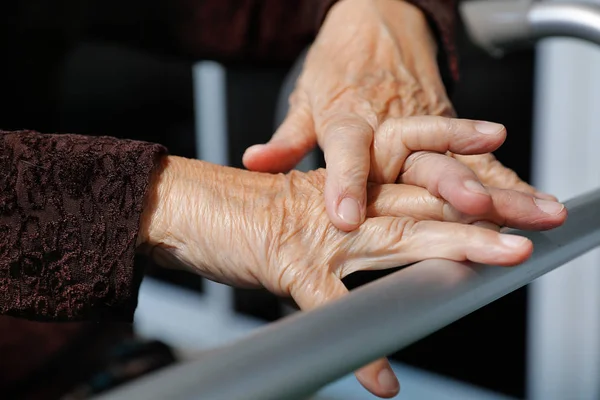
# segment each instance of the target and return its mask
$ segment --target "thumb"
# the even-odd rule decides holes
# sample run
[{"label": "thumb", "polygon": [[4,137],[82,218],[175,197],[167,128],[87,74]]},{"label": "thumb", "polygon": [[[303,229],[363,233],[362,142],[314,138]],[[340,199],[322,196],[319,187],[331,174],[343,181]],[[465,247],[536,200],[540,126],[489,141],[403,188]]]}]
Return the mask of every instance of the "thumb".
[{"label": "thumb", "polygon": [[243,157],[243,165],[250,170],[275,173],[286,172],[294,168],[303,158],[307,153],[315,147],[317,141],[311,114],[305,107],[298,107],[290,110],[283,123],[277,130],[269,142],[265,144],[254,145],[246,150]]}]

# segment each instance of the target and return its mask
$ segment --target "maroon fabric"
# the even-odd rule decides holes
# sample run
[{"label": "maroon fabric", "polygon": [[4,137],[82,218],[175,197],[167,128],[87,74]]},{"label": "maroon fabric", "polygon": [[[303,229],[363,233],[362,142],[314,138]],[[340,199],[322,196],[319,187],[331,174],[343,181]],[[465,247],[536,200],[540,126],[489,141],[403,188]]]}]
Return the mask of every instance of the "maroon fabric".
[{"label": "maroon fabric", "polygon": [[[18,44],[39,42],[43,40],[56,49],[83,38],[89,38],[122,43],[179,56],[185,56],[195,59],[213,58],[223,62],[259,62],[264,63],[293,62],[301,52],[314,38],[327,12],[339,0],[95,0],[21,0],[17,2],[0,2],[0,29],[7,37],[16,35],[21,38]],[[449,57],[450,63],[456,73],[456,56],[453,44],[456,0],[406,0],[422,9],[434,24]]]},{"label": "maroon fabric", "polygon": [[459,74],[458,57],[455,40],[457,15],[455,10],[456,4],[456,0],[407,0],[422,10],[434,24],[434,27],[438,36],[442,43],[442,47],[445,51],[449,69],[454,80],[458,80]]},{"label": "maroon fabric", "polygon": [[[170,41],[165,45],[174,47],[176,53],[188,55],[193,58],[213,58],[224,61],[262,62],[293,61],[300,53],[315,37],[328,11],[338,0],[170,0],[155,7],[156,12],[163,12],[163,18],[155,16],[170,33]],[[406,0],[422,10],[433,23],[445,50],[451,71],[455,79],[458,77],[457,57],[454,44],[454,36],[456,16],[455,10],[456,0]],[[148,36],[160,37],[161,33],[157,33]],[[151,27],[144,31],[149,32]]]},{"label": "maroon fabric", "polygon": [[[136,304],[141,272],[132,269],[139,221],[152,170],[165,149],[160,145],[101,137],[96,138],[73,135],[44,135],[28,131],[0,132],[0,247],[0,314],[40,320],[96,320],[131,321]],[[87,331],[88,346],[79,351],[83,364],[87,353],[93,351],[90,334],[99,328],[82,324],[43,324],[0,316],[0,388],[9,388],[20,381],[22,389],[30,390],[33,385],[21,384],[26,377],[43,368],[53,355],[63,352]]]},{"label": "maroon fabric", "polygon": [[74,135],[43,135],[28,131],[0,132],[0,248],[0,314],[36,319],[57,320],[103,319],[131,321],[136,304],[136,296],[141,276],[134,274],[132,267],[140,216],[151,173],[157,159],[166,150],[158,145],[101,137],[93,138]]},{"label": "maroon fabric", "polygon": [[[216,0],[212,1],[192,0],[177,0],[173,2],[174,8],[172,23],[176,46],[180,48],[183,53],[195,58],[213,57],[222,60],[236,60],[253,61],[294,60],[298,55],[314,38],[328,11],[339,0]],[[422,10],[433,24],[441,42],[453,78],[458,80],[458,60],[454,42],[456,18],[456,0],[406,0]]]},{"label": "maroon fabric", "polygon": [[0,359],[0,388],[5,389],[14,385],[33,371],[40,369],[48,362],[48,355],[58,353],[79,336],[85,328],[82,324],[36,323],[31,321],[4,316],[0,316],[0,351],[2,355]]},{"label": "maroon fabric", "polygon": [[[223,60],[294,60],[303,49],[312,41],[328,11],[339,0],[215,0],[211,1],[193,0],[177,0],[173,2],[174,8],[172,23],[176,45],[185,53],[195,58],[213,57]],[[422,10],[434,24],[442,43],[442,48],[446,53],[450,69],[456,80],[458,76],[457,57],[454,44],[456,14],[455,10],[456,0],[406,0]]]}]

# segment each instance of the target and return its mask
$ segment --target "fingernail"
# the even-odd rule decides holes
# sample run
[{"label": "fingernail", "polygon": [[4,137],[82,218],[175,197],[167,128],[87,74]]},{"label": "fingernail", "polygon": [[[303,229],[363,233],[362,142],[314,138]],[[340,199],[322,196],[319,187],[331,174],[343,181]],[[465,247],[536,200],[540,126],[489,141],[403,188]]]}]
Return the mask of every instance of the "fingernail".
[{"label": "fingernail", "polygon": [[488,196],[489,196],[489,194],[487,190],[478,182],[474,181],[466,181],[465,183],[464,181],[464,186],[470,191],[474,193],[481,194]]},{"label": "fingernail", "polygon": [[389,368],[384,368],[379,372],[378,377],[378,382],[382,389],[388,393],[394,393],[398,392],[399,388],[399,383],[393,372]]},{"label": "fingernail", "polygon": [[534,201],[538,208],[546,214],[555,215],[559,214],[564,208],[564,205],[558,202],[541,199],[534,199]]},{"label": "fingernail", "polygon": [[520,247],[527,242],[528,239],[524,237],[518,235],[506,234],[501,234],[500,237],[501,242],[505,245],[509,247],[513,247],[516,248]]},{"label": "fingernail", "polygon": [[480,121],[475,124],[475,128],[479,133],[486,134],[495,134],[499,133],[503,129],[503,125],[495,123],[484,121]]},{"label": "fingernail", "polygon": [[340,218],[345,222],[351,225],[358,225],[361,221],[361,215],[359,205],[357,201],[351,198],[344,198],[340,203],[338,207],[337,213]]},{"label": "fingernail", "polygon": [[256,144],[258,145],[254,145],[246,149],[245,154],[252,153],[258,151],[264,147],[266,146],[263,144]]},{"label": "fingernail", "polygon": [[557,201],[556,197],[550,194],[545,193],[541,192],[535,192],[534,195],[536,198],[541,199],[553,201]]}]

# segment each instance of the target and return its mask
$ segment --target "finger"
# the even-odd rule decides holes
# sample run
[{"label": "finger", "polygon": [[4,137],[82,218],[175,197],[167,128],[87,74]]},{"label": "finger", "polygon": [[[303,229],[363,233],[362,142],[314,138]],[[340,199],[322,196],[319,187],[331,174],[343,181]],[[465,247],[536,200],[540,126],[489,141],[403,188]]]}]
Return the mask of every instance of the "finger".
[{"label": "finger", "polygon": [[563,224],[567,216],[567,211],[563,204],[536,198],[531,195],[517,191],[494,188],[489,189],[494,206],[487,212],[479,215],[471,215],[459,212],[447,202],[431,194],[424,188],[411,185],[398,184],[378,185],[373,184],[369,187],[367,202],[367,217],[382,217],[386,216],[397,217],[407,216],[419,221],[428,220],[474,224],[485,223],[525,230],[545,230],[554,228]]},{"label": "finger", "polygon": [[[322,270],[317,270],[308,272],[290,287],[290,293],[302,310],[311,310],[347,294],[348,290],[337,276],[330,272],[319,272]],[[387,398],[395,396],[399,390],[399,383],[386,359],[380,359],[360,369],[357,373],[357,378],[364,387],[376,396]]]},{"label": "finger", "polygon": [[506,137],[506,130],[502,125],[487,122],[432,116],[421,116],[398,119],[390,119],[384,122],[375,132],[371,160],[371,172],[370,181],[381,183],[390,183],[396,180],[406,159],[410,153],[418,151],[428,151],[442,153],[449,151],[459,154],[477,154],[486,153],[496,150],[504,141]]},{"label": "finger", "polygon": [[465,215],[457,211],[444,200],[431,194],[427,189],[418,186],[403,184],[369,184],[367,195],[367,217],[371,218],[376,217],[411,217],[417,220],[433,220],[455,222],[464,222]]},{"label": "finger", "polygon": [[472,224],[472,225],[497,232],[501,232],[501,227],[498,225],[488,221],[477,221]]},{"label": "finger", "polygon": [[355,375],[358,381],[368,390],[373,394],[379,397],[386,398],[390,398],[396,396],[400,390],[400,384],[387,359],[383,358],[371,363],[355,372]]},{"label": "finger", "polygon": [[342,118],[335,118],[325,125],[321,139],[320,144],[325,156],[327,172],[325,191],[326,210],[333,224],[339,229],[346,231],[354,230],[364,221],[366,209],[366,189],[370,163],[370,150],[373,134],[372,127],[362,118],[351,116]]},{"label": "finger", "polygon": [[425,187],[433,195],[441,197],[449,202],[454,208],[463,213],[473,215],[480,215],[489,211],[493,203],[488,191],[479,181],[474,172],[469,168],[455,159],[442,154],[427,152],[416,152],[407,158],[399,180],[404,183]]},{"label": "finger", "polygon": [[247,149],[243,156],[243,165],[250,170],[273,173],[286,172],[292,169],[302,160],[304,156],[316,146],[317,140],[314,129],[314,125],[310,110],[307,104],[302,102],[291,107],[290,111],[282,124],[277,130],[269,142],[265,144],[255,145]]},{"label": "finger", "polygon": [[492,186],[504,189],[510,189],[517,190],[532,194],[541,199],[557,201],[557,198],[551,195],[539,192],[535,188],[524,181],[512,170],[506,167],[495,158],[492,154],[470,155],[465,155],[453,154],[453,157],[473,170],[483,184],[488,186]]},{"label": "finger", "polygon": [[494,188],[488,188],[492,196],[494,205],[492,209],[492,214],[484,218],[501,226],[525,230],[546,230],[555,228],[563,224],[566,220],[568,212],[563,204],[553,200],[541,199],[529,194],[520,191]]},{"label": "finger", "polygon": [[[431,221],[416,221],[411,218],[380,217],[367,219],[357,232],[357,236],[352,248],[356,254],[356,260],[351,259],[355,254],[349,254],[349,259],[340,268],[342,277],[361,270],[376,270],[385,269],[433,258],[439,258],[457,261],[469,261],[486,264],[506,266],[515,265],[523,262],[531,255],[533,248],[530,240],[522,236],[498,233],[478,226],[447,222]],[[363,257],[366,252],[371,256],[367,259]]]}]

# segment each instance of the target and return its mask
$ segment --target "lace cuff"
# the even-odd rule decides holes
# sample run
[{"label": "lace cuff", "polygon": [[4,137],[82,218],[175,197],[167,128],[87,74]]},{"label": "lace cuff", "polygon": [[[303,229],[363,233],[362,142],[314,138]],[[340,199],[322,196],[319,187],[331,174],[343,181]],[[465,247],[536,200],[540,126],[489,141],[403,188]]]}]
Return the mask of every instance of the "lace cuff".
[{"label": "lace cuff", "polygon": [[39,320],[88,320],[109,319],[115,321],[131,321],[137,302],[137,295],[143,271],[134,271],[133,263],[140,216],[152,171],[159,158],[166,150],[160,145],[103,137],[87,137],[75,135],[45,135],[30,131],[0,132],[0,314]]}]

